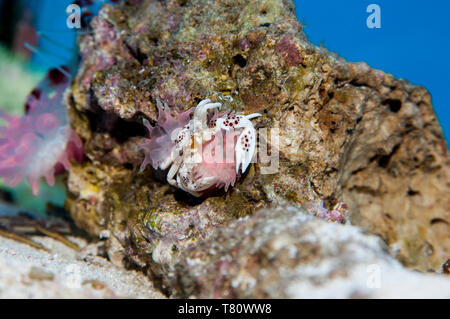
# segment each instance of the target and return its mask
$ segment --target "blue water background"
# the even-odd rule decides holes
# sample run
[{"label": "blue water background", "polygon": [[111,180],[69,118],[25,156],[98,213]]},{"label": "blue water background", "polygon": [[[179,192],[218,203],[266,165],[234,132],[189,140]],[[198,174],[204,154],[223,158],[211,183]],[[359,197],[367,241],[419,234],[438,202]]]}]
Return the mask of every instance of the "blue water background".
[{"label": "blue water background", "polygon": [[[447,94],[449,90],[450,62],[450,1],[442,0],[430,1],[408,0],[379,0],[375,1],[353,0],[338,1],[334,0],[318,1],[295,0],[297,18],[305,24],[305,32],[309,40],[317,45],[321,45],[352,62],[361,61],[367,62],[370,66],[392,74],[396,77],[405,79],[414,84],[423,86],[430,91],[434,108],[448,142],[450,135],[450,100]],[[368,4],[378,4],[381,10],[381,29],[369,29],[366,24],[367,17],[371,14],[366,11]]]}]

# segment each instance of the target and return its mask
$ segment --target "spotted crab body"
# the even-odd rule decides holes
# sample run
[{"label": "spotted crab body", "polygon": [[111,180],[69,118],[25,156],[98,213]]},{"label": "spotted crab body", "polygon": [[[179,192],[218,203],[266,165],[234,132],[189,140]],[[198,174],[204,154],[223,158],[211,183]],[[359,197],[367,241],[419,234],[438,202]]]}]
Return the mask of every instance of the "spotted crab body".
[{"label": "spotted crab body", "polygon": [[[192,119],[187,123],[170,131],[169,152],[166,146],[165,151],[168,155],[164,161],[157,163],[152,159],[161,156],[147,147],[152,141],[143,144],[142,148],[147,152],[142,168],[151,161],[155,169],[168,169],[167,180],[170,184],[183,190],[195,196],[200,196],[210,190],[224,188],[226,192],[229,187],[234,185],[239,174],[246,171],[254,155],[256,144],[256,132],[250,120],[261,115],[256,113],[249,115],[238,115],[231,113],[220,116],[216,111],[221,107],[221,103],[213,103],[208,99],[200,102],[194,110]],[[153,130],[158,128],[149,128],[151,135]],[[160,113],[163,108],[159,107]]]}]

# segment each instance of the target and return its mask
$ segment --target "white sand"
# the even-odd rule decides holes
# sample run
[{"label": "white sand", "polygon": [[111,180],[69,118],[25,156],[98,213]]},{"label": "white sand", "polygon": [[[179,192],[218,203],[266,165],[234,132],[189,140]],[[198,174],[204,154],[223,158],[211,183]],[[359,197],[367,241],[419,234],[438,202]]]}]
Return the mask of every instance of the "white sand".
[{"label": "white sand", "polygon": [[[78,252],[53,239],[46,237],[33,237],[34,240],[51,250],[51,254],[12,240],[0,237],[0,298],[165,298],[162,294],[154,288],[152,283],[144,274],[134,271],[130,271],[116,267],[106,259],[96,256]],[[82,247],[86,246],[86,242],[80,239],[70,238]]]}]

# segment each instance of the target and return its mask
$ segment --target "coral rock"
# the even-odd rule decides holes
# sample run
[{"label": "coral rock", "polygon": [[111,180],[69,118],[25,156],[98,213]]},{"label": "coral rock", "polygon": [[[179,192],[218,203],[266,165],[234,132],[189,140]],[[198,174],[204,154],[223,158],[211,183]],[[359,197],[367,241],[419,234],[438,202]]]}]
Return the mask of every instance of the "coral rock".
[{"label": "coral rock", "polygon": [[170,286],[176,287],[176,295],[180,297],[193,296],[203,298],[445,298],[450,297],[450,280],[439,275],[426,275],[403,268],[400,263],[387,253],[385,245],[379,237],[368,234],[358,227],[328,223],[307,215],[304,210],[290,206],[280,206],[275,209],[262,209],[253,216],[231,222],[228,227],[219,229],[209,238],[194,248],[185,250],[179,257],[180,262],[175,265]]},{"label": "coral rock", "polygon": [[[288,0],[212,1],[143,0],[125,2],[115,6],[105,5],[91,23],[93,33],[80,36],[82,63],[73,85],[69,101],[74,129],[85,141],[86,162],[70,171],[68,207],[77,223],[94,235],[109,230],[110,258],[120,263],[123,257],[150,269],[151,274],[166,277],[186,249],[192,249],[210,236],[220,226],[225,226],[237,218],[252,215],[257,209],[289,201],[295,206],[322,199],[328,212],[339,202],[347,204],[349,222],[382,237],[393,255],[405,265],[414,269],[439,271],[450,253],[450,165],[447,147],[426,90],[361,63],[349,63],[333,54],[308,42],[295,15],[292,2]],[[279,130],[279,145],[277,149],[272,134],[258,138],[267,140],[269,150],[279,154],[279,166],[275,174],[264,174],[268,164],[258,160],[228,193],[197,199],[168,185],[162,172],[138,171],[145,156],[139,146],[148,134],[142,119],[154,126],[158,115],[156,100],[161,99],[175,112],[180,113],[193,107],[200,101],[207,98],[222,103],[224,109],[242,114],[259,113],[264,115],[255,122],[256,129]],[[239,288],[229,290],[237,296],[276,296],[262,289],[261,283],[242,283],[234,276],[237,287],[248,286],[252,293],[246,294]],[[317,221],[305,223],[311,228],[336,230]],[[317,255],[313,244],[302,255],[306,260]],[[396,263],[381,254],[382,264],[398,269]],[[367,257],[373,262],[381,252],[377,251]],[[340,232],[355,233],[351,228],[338,228]],[[257,259],[246,267],[261,267]],[[224,259],[217,267],[230,267]],[[242,254],[250,249],[244,242]],[[298,289],[288,296],[300,296]],[[210,286],[204,294],[211,295]]]}]

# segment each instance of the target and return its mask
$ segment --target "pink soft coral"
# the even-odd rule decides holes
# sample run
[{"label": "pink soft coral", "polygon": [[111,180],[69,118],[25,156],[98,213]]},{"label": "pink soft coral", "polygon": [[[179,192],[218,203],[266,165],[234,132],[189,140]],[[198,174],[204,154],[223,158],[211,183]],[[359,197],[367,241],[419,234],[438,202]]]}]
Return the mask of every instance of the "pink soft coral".
[{"label": "pink soft coral", "polygon": [[178,114],[176,117],[172,117],[170,110],[167,106],[162,106],[160,100],[157,101],[158,113],[157,126],[152,127],[148,121],[144,119],[144,124],[147,128],[149,132],[149,137],[148,141],[140,145],[141,148],[145,150],[145,158],[141,165],[141,171],[150,163],[155,170],[170,156],[175,143],[176,136],[180,129],[190,122],[191,109]]},{"label": "pink soft coral", "polygon": [[49,185],[54,185],[54,174],[71,168],[70,159],[81,161],[83,157],[82,142],[75,132],[71,129],[66,108],[62,103],[64,92],[70,82],[61,71],[54,69],[49,71],[47,76],[29,96],[26,105],[26,114],[22,116],[12,116],[0,110],[0,116],[7,122],[7,126],[0,127],[0,177],[4,177],[4,182],[12,187],[27,179],[32,186],[33,194],[37,195],[39,191],[39,182],[41,177],[45,177]]}]

